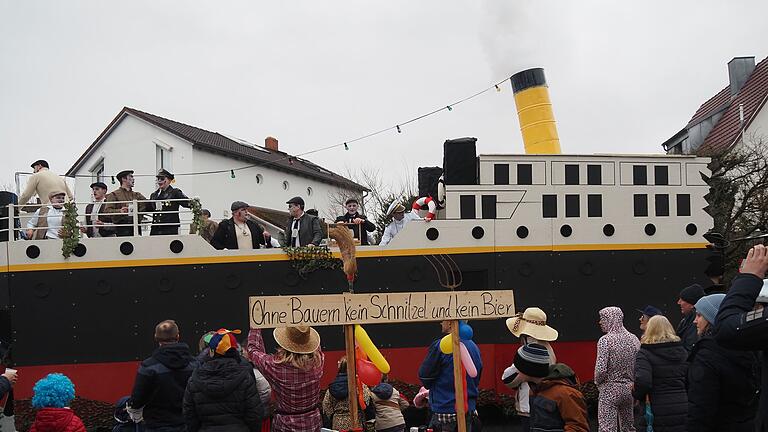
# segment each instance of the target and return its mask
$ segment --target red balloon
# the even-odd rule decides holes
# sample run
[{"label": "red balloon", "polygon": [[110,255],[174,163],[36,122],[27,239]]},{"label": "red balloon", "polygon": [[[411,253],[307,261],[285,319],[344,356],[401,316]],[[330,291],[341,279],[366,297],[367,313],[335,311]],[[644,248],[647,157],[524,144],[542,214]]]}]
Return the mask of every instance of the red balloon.
[{"label": "red balloon", "polygon": [[375,365],[371,362],[366,360],[358,359],[356,363],[356,369],[357,375],[360,381],[370,387],[374,387],[380,383],[382,378],[382,374]]}]

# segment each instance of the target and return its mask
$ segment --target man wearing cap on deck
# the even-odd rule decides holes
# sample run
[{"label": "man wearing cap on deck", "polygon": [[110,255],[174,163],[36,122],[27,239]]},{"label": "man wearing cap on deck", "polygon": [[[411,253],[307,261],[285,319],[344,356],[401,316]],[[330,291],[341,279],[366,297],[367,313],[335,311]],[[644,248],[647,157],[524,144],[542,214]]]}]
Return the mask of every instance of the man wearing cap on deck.
[{"label": "man wearing cap on deck", "polygon": [[56,239],[61,238],[61,231],[63,224],[64,211],[63,206],[66,194],[64,191],[51,191],[47,199],[51,204],[40,207],[29,220],[27,224],[28,229],[26,234],[28,239]]},{"label": "man wearing cap on deck", "polygon": [[696,317],[695,305],[705,294],[704,289],[699,284],[694,284],[681,290],[677,303],[680,307],[682,318],[676,329],[676,333],[681,339],[682,345],[690,352],[693,346],[698,339],[697,330],[694,321]]},{"label": "man wearing cap on deck", "polygon": [[27,183],[24,191],[17,202],[22,205],[27,203],[32,196],[36,194],[39,196],[42,204],[46,204],[50,203],[49,197],[52,191],[63,191],[71,200],[74,196],[63,178],[54,173],[49,170],[49,164],[44,160],[38,160],[30,165],[34,171],[34,175],[31,176]]},{"label": "man wearing cap on deck", "polygon": [[392,221],[387,226],[384,231],[380,242],[380,246],[386,246],[398,233],[404,229],[406,224],[412,220],[420,220],[421,218],[414,212],[405,213],[405,207],[397,201],[393,201],[387,210],[386,217],[392,216]]},{"label": "man wearing cap on deck", "polygon": [[345,203],[345,207],[347,211],[345,214],[336,218],[335,222],[340,223],[347,223],[356,224],[350,228],[352,228],[354,238],[360,239],[361,245],[369,245],[367,234],[364,232],[373,232],[376,230],[376,226],[363,215],[358,212],[359,206],[358,200],[354,198],[349,198]]},{"label": "man wearing cap on deck", "polygon": [[[120,183],[120,187],[116,190],[108,194],[105,198],[105,204],[98,218],[103,222],[110,222],[115,225],[115,232],[117,236],[126,236],[141,235],[141,226],[138,227],[138,232],[134,235],[133,226],[133,212],[137,210],[133,208],[132,200],[143,201],[147,200],[141,193],[133,191],[134,181],[133,170],[125,170],[119,172],[116,177]],[[138,205],[139,216],[138,220],[139,224],[143,221],[144,214],[154,210],[152,204],[148,202],[139,202]]]},{"label": "man wearing cap on deck", "polygon": [[663,315],[661,310],[651,305],[648,305],[642,309],[637,309],[637,311],[641,313],[639,320],[639,326],[640,330],[644,333],[649,319],[654,316],[659,315]]},{"label": "man wearing cap on deck", "polygon": [[211,240],[211,244],[217,249],[243,249],[247,250],[258,249],[263,246],[268,248],[272,247],[270,234],[258,224],[248,218],[248,204],[241,201],[236,201],[231,204],[232,217],[220,222]]},{"label": "man wearing cap on deck", "polygon": [[98,219],[99,213],[105,201],[105,197],[108,189],[107,185],[102,182],[95,182],[90,185],[92,191],[93,203],[87,205],[85,211],[85,227],[81,227],[81,232],[85,234],[90,238],[103,237],[110,237],[115,236],[112,225],[106,225]]},{"label": "man wearing cap on deck", "polygon": [[[151,203],[157,209],[165,213],[155,213],[153,216],[153,224],[151,228],[150,235],[178,235],[179,225],[180,221],[178,211],[180,207],[190,208],[190,203],[187,196],[179,189],[171,187],[171,183],[176,179],[174,175],[165,169],[160,169],[156,176],[156,181],[159,188],[150,195],[150,200],[154,200],[161,201],[161,203]],[[169,201],[171,200],[185,200],[183,201]]]},{"label": "man wearing cap on deck", "polygon": [[315,216],[305,213],[304,210],[305,203],[301,197],[294,197],[287,201],[290,217],[288,220],[281,244],[290,247],[315,246],[319,246],[322,239],[322,232],[319,219]]}]

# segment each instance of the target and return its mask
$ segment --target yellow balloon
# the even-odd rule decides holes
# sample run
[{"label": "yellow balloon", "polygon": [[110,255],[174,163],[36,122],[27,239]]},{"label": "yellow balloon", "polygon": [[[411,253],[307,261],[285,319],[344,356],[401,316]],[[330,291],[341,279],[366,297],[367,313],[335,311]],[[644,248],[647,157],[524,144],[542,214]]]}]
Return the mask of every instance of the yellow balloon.
[{"label": "yellow balloon", "polygon": [[383,356],[373,343],[365,330],[359,325],[355,325],[355,338],[358,344],[363,350],[370,360],[380,372],[385,374],[390,372],[390,366]]},{"label": "yellow balloon", "polygon": [[441,339],[439,344],[441,352],[445,354],[452,354],[453,350],[452,340],[452,336],[451,334],[447,334]]}]

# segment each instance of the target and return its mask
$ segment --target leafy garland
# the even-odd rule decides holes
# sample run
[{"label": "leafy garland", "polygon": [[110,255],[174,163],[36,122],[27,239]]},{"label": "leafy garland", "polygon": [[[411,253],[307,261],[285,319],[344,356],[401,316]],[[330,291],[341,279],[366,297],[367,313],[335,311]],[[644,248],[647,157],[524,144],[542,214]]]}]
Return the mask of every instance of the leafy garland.
[{"label": "leafy garland", "polygon": [[305,278],[307,274],[319,269],[338,269],[342,267],[342,261],[334,257],[328,246],[308,247],[283,247],[290,260],[292,265],[301,277]]},{"label": "leafy garland", "polygon": [[80,231],[78,226],[77,211],[76,205],[71,201],[64,203],[64,212],[60,237],[63,239],[62,250],[62,255],[66,258],[68,258],[79,244],[80,235]]},{"label": "leafy garland", "polygon": [[189,201],[193,216],[192,226],[198,235],[203,235],[203,227],[202,208],[201,203],[199,197],[195,197]]}]

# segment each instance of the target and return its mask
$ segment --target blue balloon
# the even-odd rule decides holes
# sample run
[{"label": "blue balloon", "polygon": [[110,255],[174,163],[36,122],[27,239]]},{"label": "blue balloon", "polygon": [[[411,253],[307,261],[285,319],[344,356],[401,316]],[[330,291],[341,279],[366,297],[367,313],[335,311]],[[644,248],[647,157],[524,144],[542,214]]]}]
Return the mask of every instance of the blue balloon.
[{"label": "blue balloon", "polygon": [[473,330],[471,326],[464,322],[460,322],[459,327],[459,335],[461,340],[471,340],[473,337]]}]

